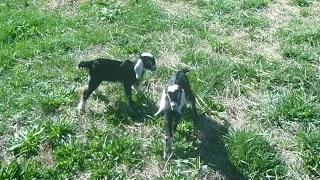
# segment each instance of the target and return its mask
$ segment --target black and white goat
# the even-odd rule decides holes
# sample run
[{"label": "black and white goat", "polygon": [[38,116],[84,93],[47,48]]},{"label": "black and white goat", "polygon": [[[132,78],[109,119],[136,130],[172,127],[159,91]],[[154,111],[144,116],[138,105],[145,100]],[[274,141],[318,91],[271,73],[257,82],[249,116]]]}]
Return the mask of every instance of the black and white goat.
[{"label": "black and white goat", "polygon": [[173,145],[173,137],[175,130],[176,132],[177,125],[182,116],[185,104],[187,100],[191,102],[192,108],[196,116],[199,118],[199,114],[196,105],[195,97],[190,86],[188,77],[185,75],[190,71],[186,68],[181,68],[180,70],[174,73],[174,74],[168,81],[165,89],[163,90],[159,106],[160,106],[158,112],[154,115],[157,116],[160,112],[164,111],[165,127],[166,135],[165,142],[164,159],[167,159],[169,154],[171,154]]},{"label": "black and white goat", "polygon": [[153,71],[157,70],[155,59],[153,55],[149,53],[143,53],[137,55],[136,59],[134,62],[127,60],[122,62],[120,61],[108,59],[100,58],[94,60],[88,61],[83,61],[78,64],[78,68],[84,68],[88,70],[89,78],[88,87],[83,94],[82,99],[78,105],[78,109],[84,112],[85,108],[86,102],[94,90],[97,94],[101,92],[97,89],[103,80],[104,81],[115,82],[119,82],[123,84],[129,110],[129,112],[132,112],[132,92],[131,87],[132,87],[139,91],[138,86],[138,80],[142,77],[144,73],[144,69],[147,69]]}]

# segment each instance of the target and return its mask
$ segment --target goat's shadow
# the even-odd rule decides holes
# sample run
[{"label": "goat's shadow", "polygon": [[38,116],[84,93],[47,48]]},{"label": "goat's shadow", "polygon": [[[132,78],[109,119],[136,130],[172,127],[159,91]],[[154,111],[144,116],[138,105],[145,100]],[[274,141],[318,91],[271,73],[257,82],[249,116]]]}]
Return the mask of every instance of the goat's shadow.
[{"label": "goat's shadow", "polygon": [[[205,116],[201,116],[200,119],[196,119],[193,114],[190,110],[186,110],[186,117],[193,117],[193,122],[197,130],[199,130],[198,138],[189,138],[189,140],[193,140],[193,144],[197,146],[196,150],[192,149],[188,151],[182,151],[177,148],[175,150],[175,156],[181,158],[194,158],[200,156],[201,160],[203,160],[203,164],[208,166],[212,169],[220,172],[227,179],[237,179],[241,180],[243,179],[247,179],[233,164],[230,159],[225,144],[224,140],[224,136],[228,134],[228,128],[230,124],[226,121],[222,124],[220,124],[213,119],[209,117]],[[201,141],[197,143],[197,139]],[[176,134],[180,133],[178,131]]]},{"label": "goat's shadow", "polygon": [[93,116],[104,116],[110,123],[114,125],[125,124],[130,124],[131,122],[135,122],[142,123],[149,117],[147,116],[152,116],[157,109],[156,103],[154,102],[148,97],[142,93],[137,93],[133,95],[133,112],[129,112],[127,104],[127,102],[124,96],[117,98],[115,102],[114,101],[112,105],[109,105],[110,101],[107,96],[103,95],[105,94],[94,95],[94,97],[99,99],[101,101],[107,105],[105,111],[101,113],[93,112],[92,113]]}]

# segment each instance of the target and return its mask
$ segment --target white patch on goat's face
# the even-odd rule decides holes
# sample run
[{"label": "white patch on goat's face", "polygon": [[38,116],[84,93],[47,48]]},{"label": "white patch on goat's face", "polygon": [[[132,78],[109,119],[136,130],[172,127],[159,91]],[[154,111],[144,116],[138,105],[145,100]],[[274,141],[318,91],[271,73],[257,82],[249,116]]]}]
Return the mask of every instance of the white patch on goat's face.
[{"label": "white patch on goat's face", "polygon": [[167,91],[170,92],[176,92],[174,91],[178,90],[179,86],[177,84],[173,84],[175,85],[168,86]]},{"label": "white patch on goat's face", "polygon": [[135,66],[134,65],[134,70],[136,74],[136,79],[140,79],[142,75],[144,69],[144,65],[142,60],[140,59],[138,59],[138,60]]},{"label": "white patch on goat's face", "polygon": [[163,90],[161,98],[159,105],[159,110],[156,112],[154,116],[156,116],[165,108],[166,102],[166,98],[165,100],[166,94],[165,90]]},{"label": "white patch on goat's face", "polygon": [[143,53],[140,55],[140,59],[141,58],[145,60],[147,61],[144,61],[146,68],[147,69],[152,70],[150,71],[155,71],[157,69],[156,64],[154,58],[154,56],[150,53]]},{"label": "white patch on goat's face", "polygon": [[152,58],[155,57],[150,53],[142,53],[141,55],[142,57],[145,56]]},{"label": "white patch on goat's face", "polygon": [[[184,89],[181,88],[181,92],[177,95],[181,96],[179,97],[180,101],[178,102],[173,102],[175,101],[170,102],[170,107],[172,111],[175,111],[179,113],[180,114],[182,114],[182,109],[186,102],[186,99]],[[179,90],[179,86],[177,84],[173,84],[175,85],[168,86],[167,91],[170,92],[174,92]]]}]

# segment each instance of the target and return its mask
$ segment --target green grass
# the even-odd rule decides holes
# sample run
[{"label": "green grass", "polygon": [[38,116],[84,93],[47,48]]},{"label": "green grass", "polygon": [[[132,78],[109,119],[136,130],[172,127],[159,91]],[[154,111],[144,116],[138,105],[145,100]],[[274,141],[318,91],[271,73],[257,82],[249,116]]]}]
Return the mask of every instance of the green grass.
[{"label": "green grass", "polygon": [[280,157],[280,156],[274,148],[270,146],[267,140],[262,136],[250,131],[234,131],[229,134],[226,138],[226,143],[228,151],[231,155],[231,160],[234,164],[244,175],[250,179],[256,179],[275,178],[279,178],[281,179],[285,177],[286,171],[283,160]]},{"label": "green grass", "polygon": [[302,7],[306,6],[310,6],[312,3],[312,1],[308,0],[292,0],[292,4],[293,4],[297,6],[302,6]]},{"label": "green grass", "polygon": [[319,58],[319,48],[318,50],[319,44],[320,34],[319,27],[313,24],[305,23],[300,19],[293,19],[290,23],[290,27],[281,29],[278,31],[278,35],[281,40],[282,46],[281,48],[284,56],[291,59],[291,58],[300,61],[314,62],[318,62]]},{"label": "green grass", "polygon": [[[227,0],[169,0],[128,0],[94,0],[58,3],[54,1],[0,1],[0,123],[0,179],[113,179],[220,179],[319,179],[319,108],[320,83],[319,64],[320,53],[319,3],[315,1]],[[140,83],[143,95],[134,92],[133,97],[137,113],[136,117],[129,117],[122,86],[105,83],[100,87],[105,97],[92,96],[89,100],[87,113],[78,113],[76,108],[82,90],[87,84],[87,72],[75,68],[80,61],[101,57],[123,60],[133,60],[136,52],[150,52],[155,55],[159,70],[151,73],[147,72]],[[169,162],[162,160],[165,136],[163,116],[154,117],[162,88],[175,69],[186,66],[191,70],[188,74],[202,118],[196,121],[192,112],[188,107],[179,125],[174,140],[174,154]]]},{"label": "green grass", "polygon": [[27,129],[14,135],[14,136],[11,140],[9,148],[10,151],[13,151],[14,155],[25,156],[29,157],[30,156],[37,155],[37,153],[39,150],[39,144],[43,142],[45,137],[44,137],[42,131],[43,133],[44,128],[34,127],[31,129]]},{"label": "green grass", "polygon": [[300,131],[298,135],[298,147],[301,152],[303,152],[303,156],[304,166],[308,173],[310,173],[312,177],[319,177],[320,173],[319,162],[319,157],[318,155],[320,151],[319,137],[319,129],[314,127],[315,126],[309,126]]}]

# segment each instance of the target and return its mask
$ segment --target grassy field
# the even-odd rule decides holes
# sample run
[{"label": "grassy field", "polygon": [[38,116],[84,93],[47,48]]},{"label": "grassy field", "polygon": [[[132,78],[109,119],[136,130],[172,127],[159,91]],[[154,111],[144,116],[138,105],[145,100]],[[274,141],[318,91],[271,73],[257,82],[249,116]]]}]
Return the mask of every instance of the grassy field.
[{"label": "grassy field", "polygon": [[[191,179],[320,179],[320,174],[320,39],[320,2],[309,0],[22,0],[0,0],[0,179]],[[87,72],[75,68],[80,61],[102,57],[123,60],[133,60],[136,52],[150,52],[155,55],[158,70],[144,76],[141,83],[143,95],[134,93],[135,108],[138,116],[134,118],[128,116],[123,87],[105,82],[100,88],[106,97],[92,96],[88,102],[87,113],[78,113],[77,108],[81,93],[87,82]],[[163,161],[164,137],[164,121],[162,116],[154,117],[162,89],[169,76],[177,69],[185,66],[192,70],[189,75],[202,118],[196,121],[188,108],[175,136],[175,153],[170,161]]]}]

